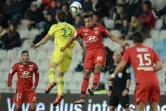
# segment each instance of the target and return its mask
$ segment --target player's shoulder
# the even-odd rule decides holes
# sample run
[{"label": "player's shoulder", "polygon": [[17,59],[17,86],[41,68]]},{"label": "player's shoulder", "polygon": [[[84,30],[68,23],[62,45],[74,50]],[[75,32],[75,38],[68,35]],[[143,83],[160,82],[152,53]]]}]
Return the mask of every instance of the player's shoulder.
[{"label": "player's shoulder", "polygon": [[35,62],[31,61],[29,61],[29,65],[37,66],[37,64]]},{"label": "player's shoulder", "polygon": [[22,62],[17,62],[12,66],[17,67],[23,67],[22,64],[23,66]]},{"label": "player's shoulder", "polygon": [[58,25],[59,24],[54,24],[50,27],[52,28],[56,28]]}]

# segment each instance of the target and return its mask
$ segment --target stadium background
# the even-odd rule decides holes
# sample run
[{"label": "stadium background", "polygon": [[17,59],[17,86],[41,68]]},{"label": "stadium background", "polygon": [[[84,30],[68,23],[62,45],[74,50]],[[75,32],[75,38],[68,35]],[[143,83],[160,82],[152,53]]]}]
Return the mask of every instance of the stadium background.
[{"label": "stadium background", "polygon": [[[83,24],[82,16],[86,13],[94,14],[94,20],[99,23],[103,24],[110,32],[112,34],[120,38],[122,34],[125,34],[125,41],[128,41],[132,43],[129,36],[129,28],[131,24],[131,16],[135,15],[142,25],[142,31],[146,30],[149,35],[146,39],[144,45],[154,48],[157,52],[161,58],[164,64],[164,68],[160,71],[156,73],[160,81],[161,91],[161,98],[160,109],[164,111],[166,103],[166,62],[166,0],[103,0],[76,0],[82,3],[83,9],[83,13],[78,15],[74,14],[69,11],[69,5],[74,1],[70,0],[56,0],[53,4],[51,0],[40,0],[36,1],[30,0],[1,0],[0,3],[0,111],[7,111],[7,107],[8,103],[7,102],[10,98],[10,103],[16,87],[17,76],[15,75],[13,79],[13,93],[9,93],[7,86],[7,82],[8,74],[11,68],[15,63],[19,61],[21,51],[25,49],[29,51],[30,55],[32,61],[36,62],[39,68],[40,74],[39,84],[36,90],[38,99],[38,103],[43,102],[49,109],[51,102],[51,97],[55,97],[55,95],[51,95],[47,96],[43,94],[44,90],[49,83],[48,74],[48,67],[49,59],[54,48],[53,39],[49,40],[46,44],[36,49],[32,49],[32,41],[34,43],[42,38],[50,25],[57,21],[53,20],[49,23],[46,19],[48,13],[54,16],[57,9],[66,10],[68,13],[67,22],[73,24],[77,28]],[[69,71],[65,74],[64,79],[65,80],[64,91],[66,95],[66,100],[63,100],[67,103],[72,103],[74,100],[74,94],[79,94],[80,90],[83,73],[82,69],[83,62],[82,62],[84,55],[81,48],[76,41],[77,45],[73,52],[73,59]],[[155,26],[148,28],[146,23],[140,18],[141,14],[144,14],[142,10],[143,4],[145,2],[151,6],[151,10],[155,19],[156,20],[152,20]],[[18,31],[17,42],[18,44],[12,46],[8,45],[16,42],[12,39],[4,42],[2,38],[3,36],[8,37],[8,29],[11,23],[15,26],[17,33]],[[104,37],[103,42],[110,50],[112,52],[116,50],[119,50],[120,46],[119,44],[113,42],[106,37]],[[93,104],[102,102],[108,99],[106,94],[100,96],[96,95],[92,100]],[[133,101],[134,87],[135,87],[132,67],[131,69],[132,81],[130,88],[131,101]],[[106,79],[107,75],[107,71],[103,70],[100,81],[104,83],[107,90],[108,90],[108,87]],[[119,8],[120,7],[124,8],[123,17],[118,18]],[[129,26],[127,31],[122,25],[124,20],[127,20]],[[31,26],[29,25],[29,21],[33,19],[35,21],[35,25]],[[57,93],[57,87],[53,89],[52,93]],[[44,111],[53,110],[48,109],[41,109],[37,111]],[[120,25],[117,25],[117,20],[121,20]],[[90,82],[92,85],[93,74],[92,74]],[[82,107],[88,108],[90,103]],[[34,12],[32,11],[36,6],[36,11]],[[56,111],[62,111],[59,109],[53,109]],[[109,63],[108,68],[112,67]],[[100,111],[98,108],[94,111]],[[13,111],[12,109],[10,110],[8,108],[8,111]],[[54,8],[50,8],[54,6]],[[5,31],[7,32],[5,35]],[[69,109],[66,111],[70,111]],[[93,109],[89,110],[93,111]],[[6,108],[5,110],[2,109]]]}]

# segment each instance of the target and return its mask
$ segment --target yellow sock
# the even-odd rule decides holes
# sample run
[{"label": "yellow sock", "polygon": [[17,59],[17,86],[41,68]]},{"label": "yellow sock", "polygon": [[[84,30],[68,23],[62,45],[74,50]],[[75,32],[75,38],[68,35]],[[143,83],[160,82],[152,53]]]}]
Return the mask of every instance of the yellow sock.
[{"label": "yellow sock", "polygon": [[58,88],[58,95],[61,94],[63,94],[63,90],[64,82],[63,77],[59,77],[57,78]]},{"label": "yellow sock", "polygon": [[55,82],[55,69],[54,68],[50,68],[49,71],[49,77],[50,83]]}]

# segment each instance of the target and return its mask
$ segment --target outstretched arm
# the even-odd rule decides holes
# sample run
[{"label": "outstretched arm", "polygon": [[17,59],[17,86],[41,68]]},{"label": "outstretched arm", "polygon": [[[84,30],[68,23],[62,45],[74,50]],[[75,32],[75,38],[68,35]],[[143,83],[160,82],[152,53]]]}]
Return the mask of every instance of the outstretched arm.
[{"label": "outstretched arm", "polygon": [[120,44],[126,47],[127,47],[131,44],[128,42],[123,42],[119,39],[113,35],[109,34],[108,37],[115,42]]},{"label": "outstretched arm", "polygon": [[36,48],[41,45],[45,44],[50,38],[51,37],[48,33],[41,41],[34,45],[34,48]]}]

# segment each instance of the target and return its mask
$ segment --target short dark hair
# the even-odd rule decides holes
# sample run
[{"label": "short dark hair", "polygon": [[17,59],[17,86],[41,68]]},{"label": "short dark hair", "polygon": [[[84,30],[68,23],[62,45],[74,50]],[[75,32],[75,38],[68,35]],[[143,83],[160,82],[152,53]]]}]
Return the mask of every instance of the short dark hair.
[{"label": "short dark hair", "polygon": [[86,14],[82,17],[85,18],[92,18],[92,15]]},{"label": "short dark hair", "polygon": [[60,10],[59,9],[56,13],[57,16],[60,22],[65,22],[67,17],[67,12]]},{"label": "short dark hair", "polygon": [[25,53],[29,53],[28,54],[30,53],[26,50],[23,50],[21,54],[21,55]]},{"label": "short dark hair", "polygon": [[146,5],[150,10],[151,8],[151,2],[149,1],[144,1],[143,4]]},{"label": "short dark hair", "polygon": [[144,39],[144,37],[142,33],[140,32],[134,32],[132,36],[132,38],[135,44],[136,43],[143,43]]}]

